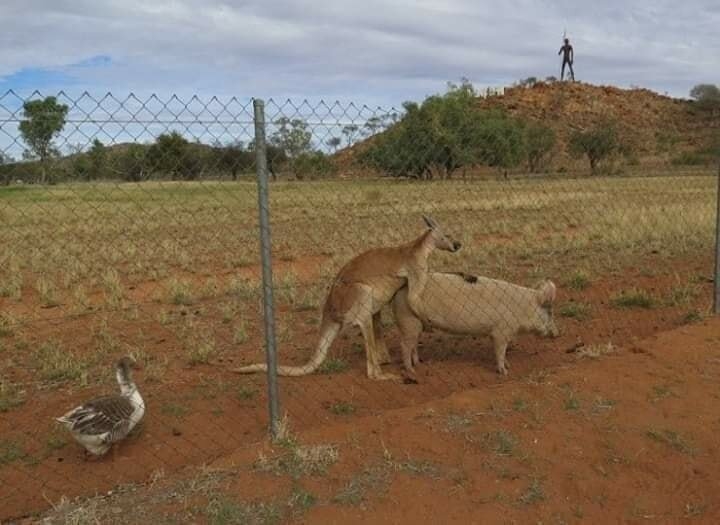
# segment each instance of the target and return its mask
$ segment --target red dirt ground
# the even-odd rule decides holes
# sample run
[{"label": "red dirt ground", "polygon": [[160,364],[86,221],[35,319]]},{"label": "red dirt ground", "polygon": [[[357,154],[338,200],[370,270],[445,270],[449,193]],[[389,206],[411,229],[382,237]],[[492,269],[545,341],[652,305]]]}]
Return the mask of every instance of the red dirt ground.
[{"label": "red dirt ground", "polygon": [[[595,278],[587,291],[575,291],[560,287],[559,303],[574,300],[592,305],[591,319],[582,321],[557,317],[563,337],[554,340],[520,337],[508,353],[512,364],[509,380],[500,378],[493,371],[492,353],[485,338],[458,338],[438,333],[423,335],[421,351],[420,384],[376,383],[366,378],[360,336],[351,331],[334,344],[331,356],[341,356],[348,364],[347,371],[281,380],[282,408],[290,417],[293,431],[300,431],[304,443],[324,437],[323,431],[353,433],[360,441],[374,444],[371,449],[360,448],[382,459],[377,428],[394,458],[430,458],[440,449],[439,461],[450,469],[467,467],[460,477],[488,476],[470,453],[481,446],[463,430],[456,436],[414,424],[414,418],[425,411],[472,412],[472,424],[480,436],[493,429],[484,426],[490,402],[501,410],[501,422],[522,444],[523,454],[532,451],[539,459],[530,465],[516,459],[509,469],[513,478],[489,495],[486,480],[460,484],[463,491],[470,490],[479,517],[506,505],[513,516],[513,498],[530,477],[560,476],[544,466],[558,466],[553,454],[564,454],[580,462],[582,454],[599,454],[599,433],[607,426],[613,453],[634,465],[640,460],[618,449],[625,438],[656,452],[642,458],[642,472],[655,472],[660,487],[668,488],[660,473],[674,472],[678,464],[707,458],[714,448],[704,443],[718,428],[718,416],[699,426],[690,415],[683,419],[679,412],[709,413],[717,408],[717,382],[690,379],[716,377],[719,329],[717,322],[674,332],[675,342],[683,348],[655,349],[651,341],[638,346],[637,340],[682,325],[684,315],[694,309],[704,312],[712,285],[706,281],[697,281],[698,296],[689,304],[651,309],[617,309],[608,305],[608,298],[618,291],[638,286],[662,297],[676,283],[696,282],[709,267],[708,261],[677,262],[661,274],[646,276],[641,269]],[[137,378],[149,409],[141,432],[121,445],[115,462],[108,458],[89,464],[83,461],[79,447],[53,428],[52,418],[91,396],[114,389],[109,372],[83,389],[63,385],[53,389],[33,382],[32,350],[48,338],[60,340],[72,352],[93,354],[98,344],[95,328],[87,316],[35,324],[4,338],[6,350],[3,360],[14,365],[3,373],[12,381],[28,387],[25,403],[0,415],[0,440],[19,446],[10,460],[0,448],[0,520],[41,512],[63,496],[86,496],[104,492],[124,483],[144,483],[159,472],[171,479],[185,468],[203,465],[240,450],[255,457],[267,427],[265,384],[262,376],[235,376],[227,368],[261,358],[259,320],[248,317],[250,340],[234,346],[228,325],[221,323],[212,303],[184,306],[149,304],[141,307],[137,320],[109,316],[108,329],[121,343],[113,352],[119,354],[136,345],[153,359],[168,358],[167,368],[159,380],[149,381],[141,370]],[[208,365],[189,366],[173,324],[166,327],[154,320],[160,307],[170,310],[174,317],[195,316],[198,325],[212,329],[222,350]],[[307,359],[317,337],[316,312],[281,308],[279,318],[291,318],[296,327],[292,339],[281,345],[280,362],[299,363]],[[424,502],[439,489],[458,483],[442,476],[436,488],[423,488],[428,480],[411,477],[397,485],[393,482],[387,511],[409,516],[411,502]],[[688,437],[699,455],[679,453],[656,444],[642,432],[633,439],[627,436],[631,424],[645,421]],[[597,364],[576,364],[576,355],[565,352],[579,341],[586,345],[611,341],[623,351]],[[579,496],[578,479],[542,481],[547,500],[554,502],[568,490]],[[411,425],[400,425],[406,433],[390,431],[386,440],[384,427],[374,427],[407,406]],[[360,460],[343,466],[348,459],[346,450],[334,471],[339,480],[361,469]],[[651,489],[647,478],[619,488],[625,494],[632,488],[639,496]],[[577,393],[581,409],[567,412],[562,407],[570,389]],[[590,413],[595,396],[614,400],[613,407]],[[626,473],[614,464],[599,463],[609,480]],[[650,467],[665,449],[669,458],[681,458],[668,466]],[[539,449],[526,442],[538,434],[555,436]],[[647,402],[655,387],[673,392],[656,402]],[[667,497],[646,502],[657,516],[657,505],[669,510]],[[509,408],[515,398],[524,399],[528,413]],[[399,346],[394,328],[388,330],[388,344],[392,350]],[[715,509],[710,492],[696,492],[705,498],[698,503]],[[353,517],[353,509],[339,508],[337,520]],[[351,405],[352,415],[337,414],[334,406]],[[702,467],[709,487],[713,482],[713,469]],[[538,424],[557,418],[563,429]],[[683,368],[681,358],[686,354],[696,361]],[[418,496],[401,501],[401,494],[418,492]],[[311,481],[319,492],[327,480]],[[607,488],[607,501],[621,496]],[[505,457],[484,456],[493,465]],[[696,349],[709,347],[707,361]],[[276,484],[268,482],[268,494],[275,494]],[[529,413],[539,415],[539,422],[531,424]],[[594,466],[577,471],[589,477]],[[656,418],[657,413],[668,418],[667,425]],[[480,502],[500,494],[498,502]],[[703,335],[681,342],[699,330]],[[243,491],[242,498],[260,497]],[[648,352],[632,353],[650,345]],[[324,512],[326,504],[310,513]],[[398,362],[388,368],[399,372]]]},{"label": "red dirt ground", "polygon": [[[107,508],[128,523],[158,521],[207,522],[207,502],[219,498],[252,503],[285,501],[299,489],[315,497],[303,512],[288,506],[283,521],[318,523],[624,523],[651,521],[663,523],[716,523],[720,522],[720,452],[717,437],[720,427],[718,383],[720,379],[720,319],[713,319],[630,343],[597,359],[574,357],[552,368],[536,367],[534,374],[485,381],[484,385],[437,400],[366,416],[338,420],[297,433],[300,444],[335,444],[340,459],[324,473],[296,477],[258,471],[253,465],[261,451],[270,457],[282,450],[262,442],[216,460],[192,483],[181,486],[165,479],[100,499],[99,515],[109,516]],[[497,437],[506,436],[506,447]]]}]

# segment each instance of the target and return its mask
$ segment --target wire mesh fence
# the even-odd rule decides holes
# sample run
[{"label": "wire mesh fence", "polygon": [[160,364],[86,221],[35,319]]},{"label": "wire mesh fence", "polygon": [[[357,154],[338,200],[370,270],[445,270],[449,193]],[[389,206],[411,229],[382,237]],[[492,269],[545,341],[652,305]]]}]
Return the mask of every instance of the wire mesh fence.
[{"label": "wire mesh fence", "polygon": [[[531,173],[492,160],[489,131],[468,130],[444,143],[424,126],[407,130],[415,109],[372,108],[354,104],[267,101],[262,112],[266,140],[258,139],[253,100],[146,97],[20,95],[9,91],[0,97],[0,381],[0,519],[28,514],[63,496],[85,495],[208,461],[264,437],[269,423],[266,374],[237,374],[244,365],[266,362],[266,333],[273,325],[279,368],[279,408],[295,429],[417,403],[492,383],[521,380],[584,356],[596,356],[663,329],[698,320],[709,312],[712,295],[717,178],[710,168],[661,169],[630,165],[623,174],[590,176],[582,171]],[[117,392],[114,364],[128,354],[141,366],[135,377],[147,413],[117,449],[116,457],[87,462],[70,433],[53,419],[94,397]],[[257,175],[265,162],[270,183],[267,194],[272,250],[264,269],[261,260]],[[274,317],[263,303],[263,269],[273,271]]]}]

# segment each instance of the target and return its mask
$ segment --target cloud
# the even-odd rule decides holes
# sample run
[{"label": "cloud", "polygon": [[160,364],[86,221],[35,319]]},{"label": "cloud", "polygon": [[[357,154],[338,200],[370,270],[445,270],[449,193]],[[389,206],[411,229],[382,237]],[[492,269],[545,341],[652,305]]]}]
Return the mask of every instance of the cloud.
[{"label": "cloud", "polygon": [[568,31],[576,50],[577,79],[628,86],[634,83],[683,97],[698,82],[717,82],[720,14],[716,2],[702,0],[642,2],[638,0],[594,2],[531,0],[497,2],[462,0],[405,2],[397,0],[337,1],[330,3],[312,1],[266,0],[262,2],[206,0],[107,1],[35,0],[5,0],[3,11],[3,60],[0,64],[1,89],[84,90],[95,92],[198,95],[356,100],[361,103],[391,105],[443,90],[446,81],[467,77],[480,86],[506,85],[526,76],[558,75],[560,63],[556,53],[564,30]]}]

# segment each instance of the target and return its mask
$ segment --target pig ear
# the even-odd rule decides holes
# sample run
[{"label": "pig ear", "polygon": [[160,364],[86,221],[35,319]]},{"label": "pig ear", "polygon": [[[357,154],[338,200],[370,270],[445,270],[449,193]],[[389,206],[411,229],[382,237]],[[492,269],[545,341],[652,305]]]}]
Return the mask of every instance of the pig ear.
[{"label": "pig ear", "polygon": [[538,288],[538,302],[540,305],[544,305],[553,303],[556,297],[556,287],[553,282],[549,280],[542,283]]}]

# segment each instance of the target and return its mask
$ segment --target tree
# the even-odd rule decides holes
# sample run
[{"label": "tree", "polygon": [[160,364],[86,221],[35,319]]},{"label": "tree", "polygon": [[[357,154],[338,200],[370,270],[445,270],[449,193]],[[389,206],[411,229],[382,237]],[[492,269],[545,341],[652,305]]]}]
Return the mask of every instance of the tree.
[{"label": "tree", "polygon": [[88,155],[90,162],[90,178],[98,179],[103,178],[105,172],[107,152],[106,148],[102,142],[99,139],[95,138],[89,151]]},{"label": "tree", "polygon": [[147,171],[148,163],[148,146],[132,143],[123,147],[117,154],[115,161],[110,169],[115,172],[124,180],[130,182],[137,182],[145,180],[149,178]]},{"label": "tree", "polygon": [[525,149],[528,171],[531,173],[537,173],[547,163],[555,145],[556,137],[554,130],[546,125],[532,123],[527,125],[524,130],[524,137]]},{"label": "tree", "polygon": [[270,144],[283,150],[283,151],[288,158],[293,159],[301,154],[311,151],[311,143],[312,135],[306,122],[300,119],[290,119],[286,117],[282,117],[273,123],[279,128],[273,134],[270,139]]},{"label": "tree", "polygon": [[376,116],[372,116],[374,117],[369,118],[364,125],[365,130],[366,130],[368,135],[373,135],[379,131],[383,126],[383,118]]},{"label": "tree", "polygon": [[500,168],[508,168],[516,165],[522,160],[523,144],[522,126],[501,110],[478,110],[476,102],[477,95],[472,85],[466,79],[459,85],[449,83],[447,92],[443,95],[434,95],[426,98],[421,105],[414,102],[403,103],[405,114],[399,122],[375,137],[367,149],[360,154],[360,160],[392,176],[409,176],[419,178],[433,178],[437,173],[449,178],[457,169],[476,164],[483,164]]},{"label": "tree", "polygon": [[254,152],[245,149],[242,142],[236,141],[220,147],[216,149],[218,153],[218,166],[222,169],[230,172],[233,180],[237,180],[239,171],[248,171],[254,164]]},{"label": "tree", "polygon": [[614,153],[620,151],[621,145],[615,125],[609,122],[602,122],[597,124],[591,129],[584,131],[575,131],[571,134],[568,145],[571,153],[576,156],[587,156],[590,166],[592,175],[596,173],[598,165],[600,162]]},{"label": "tree", "polygon": [[199,157],[199,147],[192,144],[177,131],[165,133],[158,136],[155,143],[149,148],[147,157],[148,165],[152,171],[168,175],[173,179],[178,178],[188,180],[196,179],[202,167]]},{"label": "tree", "polygon": [[49,96],[42,100],[26,101],[23,106],[24,119],[19,123],[19,130],[27,146],[26,157],[39,159],[41,167],[41,183],[45,183],[47,179],[47,172],[46,163],[53,156],[57,154],[57,150],[53,144],[53,140],[64,128],[68,111],[68,106],[57,102],[56,97]]},{"label": "tree", "polygon": [[342,133],[346,138],[346,142],[348,146],[352,145],[360,128],[358,125],[352,124],[348,124],[342,128]]},{"label": "tree", "polygon": [[326,145],[332,148],[333,152],[336,152],[342,141],[340,137],[331,137],[325,141]]},{"label": "tree", "polygon": [[711,84],[700,84],[693,87],[690,92],[690,97],[695,100],[701,110],[714,110],[720,108],[720,89],[718,86]]}]

